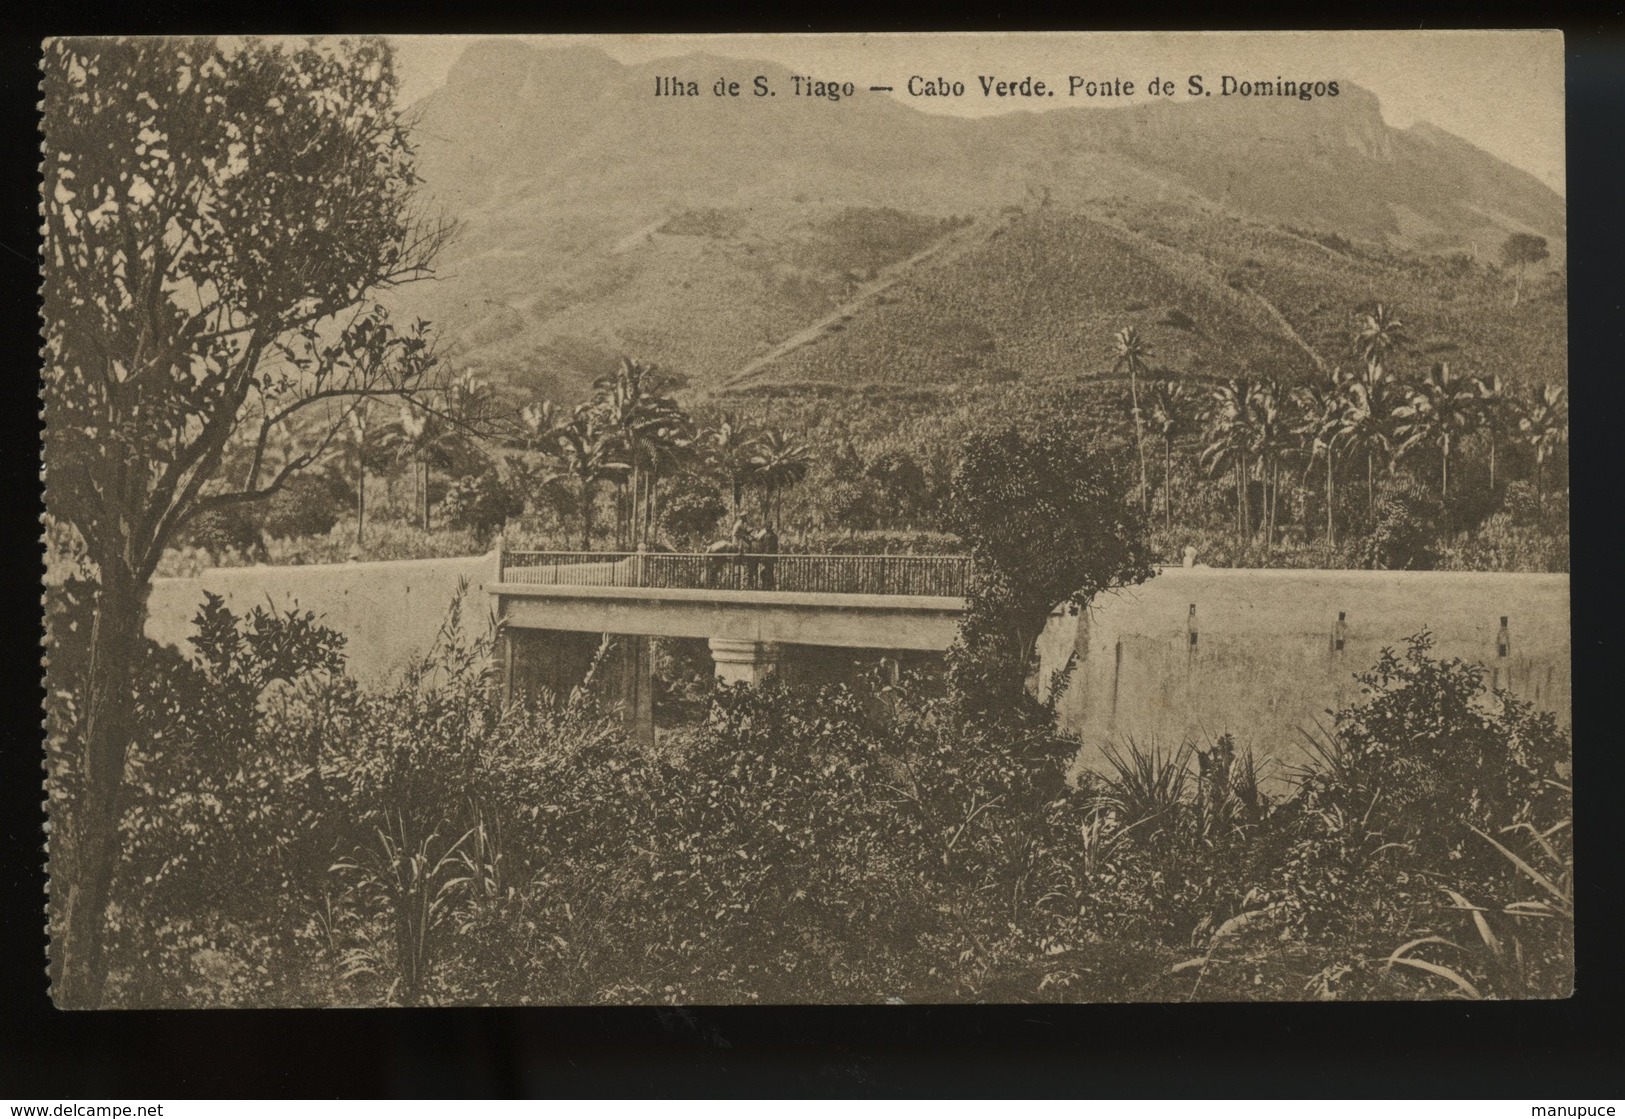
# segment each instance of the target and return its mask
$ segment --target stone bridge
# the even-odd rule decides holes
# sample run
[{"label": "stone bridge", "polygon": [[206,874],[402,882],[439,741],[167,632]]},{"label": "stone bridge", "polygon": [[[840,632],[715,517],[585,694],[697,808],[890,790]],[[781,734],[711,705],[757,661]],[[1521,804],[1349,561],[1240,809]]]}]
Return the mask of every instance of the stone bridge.
[{"label": "stone bridge", "polygon": [[735,554],[504,552],[499,556],[497,582],[486,586],[507,633],[505,672],[510,693],[565,692],[583,677],[604,635],[616,635],[612,691],[641,737],[652,736],[652,672],[649,637],[706,639],[716,674],[724,683],[758,683],[785,663],[816,659],[817,649],[867,650],[891,661],[942,653],[952,643],[963,608],[968,561],[959,556],[739,555]]}]

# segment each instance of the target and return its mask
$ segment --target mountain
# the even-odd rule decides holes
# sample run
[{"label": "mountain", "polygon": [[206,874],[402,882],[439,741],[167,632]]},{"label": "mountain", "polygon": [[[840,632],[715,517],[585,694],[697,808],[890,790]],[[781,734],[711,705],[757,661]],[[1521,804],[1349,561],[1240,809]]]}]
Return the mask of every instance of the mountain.
[{"label": "mountain", "polygon": [[[1398,302],[1439,354],[1520,377],[1563,378],[1561,290],[1507,307],[1505,277],[1466,256],[1493,261],[1509,231],[1535,232],[1563,259],[1564,200],[1536,179],[1433,126],[1387,127],[1374,94],[1345,84],[1341,96],[1310,101],[1226,98],[962,118],[923,113],[894,98],[864,94],[839,102],[789,95],[792,75],[772,63],[701,55],[630,67],[591,47],[541,48],[493,40],[471,44],[435,93],[413,107],[420,172],[431,194],[463,227],[432,281],[401,289],[401,308],[437,322],[459,362],[567,403],[626,352],[684,375],[693,394],[736,393],[805,382],[855,390],[880,381],[945,384],[1054,377],[1098,367],[1109,332],[1132,320],[1161,335],[1162,359],[1178,369],[1243,362],[1288,367],[1343,360],[1348,311],[1361,300]],[[782,94],[770,100],[711,97],[710,82],[762,74]],[[653,96],[657,78],[676,74],[700,82],[700,97]]]}]

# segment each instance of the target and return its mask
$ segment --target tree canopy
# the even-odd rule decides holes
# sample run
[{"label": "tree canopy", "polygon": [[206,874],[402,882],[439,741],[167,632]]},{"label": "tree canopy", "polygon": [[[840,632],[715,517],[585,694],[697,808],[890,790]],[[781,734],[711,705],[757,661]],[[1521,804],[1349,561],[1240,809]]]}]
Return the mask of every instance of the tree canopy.
[{"label": "tree canopy", "polygon": [[354,410],[372,397],[412,398],[435,366],[425,323],[399,332],[369,294],[425,274],[451,227],[418,213],[413,151],[394,103],[396,86],[389,48],[377,39],[295,44],[198,38],[50,40],[43,59],[43,358],[48,511],[77,530],[96,576],[97,595],[83,707],[64,763],[81,770],[83,798],[54,823],[52,860],[65,936],[54,957],[62,1005],[95,1006],[101,1001],[101,932],[118,839],[119,799],[134,723],[133,664],[139,657],[147,586],[167,542],[195,514],[277,493],[344,433]]},{"label": "tree canopy", "polygon": [[1064,602],[1082,606],[1104,589],[1140,583],[1151,576],[1144,518],[1128,494],[1131,484],[1107,453],[1063,431],[1028,433],[1014,426],[968,438],[952,487],[948,524],[970,547],[974,573],[962,629],[961,667],[974,668],[975,682],[960,675],[958,688],[973,710],[991,710],[1020,696],[1033,646],[1053,609]]},{"label": "tree canopy", "polygon": [[[412,149],[393,105],[395,81],[387,47],[369,39],[292,46],[204,39],[58,40],[46,45],[44,69],[44,239],[45,395],[51,508],[78,527],[98,565],[120,556],[138,578],[149,574],[166,539],[196,510],[273,492],[322,452],[343,423],[344,405],[364,396],[408,394],[428,371],[428,343],[422,325],[398,332],[378,307],[361,304],[368,292],[424,274],[450,228],[417,213]],[[307,436],[299,449],[273,465],[267,451],[285,431]]]}]

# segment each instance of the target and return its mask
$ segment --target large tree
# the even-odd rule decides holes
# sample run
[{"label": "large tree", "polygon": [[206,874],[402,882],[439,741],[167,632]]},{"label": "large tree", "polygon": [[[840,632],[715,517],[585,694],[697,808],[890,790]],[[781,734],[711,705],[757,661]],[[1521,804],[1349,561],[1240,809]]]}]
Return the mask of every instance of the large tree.
[{"label": "large tree", "polygon": [[1526,267],[1548,259],[1549,253],[1547,239],[1536,235],[1520,232],[1511,234],[1502,246],[1502,256],[1505,263],[1514,269],[1514,289],[1512,305],[1516,306],[1520,300],[1522,283]]},{"label": "large tree", "polygon": [[[70,749],[82,789],[68,819],[56,819],[52,855],[62,936],[53,951],[59,1004],[86,1007],[102,1001],[104,910],[116,861],[122,784],[135,713],[131,673],[139,656],[149,580],[167,544],[193,515],[271,495],[325,453],[361,400],[416,394],[434,364],[422,324],[401,333],[366,299],[371,291],[423,275],[451,230],[416,210],[413,151],[394,105],[396,83],[388,46],[373,40],[294,44],[169,38],[52,40],[43,48],[44,389],[49,514],[76,529],[98,584],[86,674]],[[275,465],[265,451],[290,432],[300,449]]]},{"label": "large tree", "polygon": [[1543,508],[1545,463],[1568,441],[1568,404],[1566,388],[1548,384],[1533,394],[1531,400],[1523,409],[1519,424],[1520,438],[1535,452],[1534,481],[1538,507]]},{"label": "large tree", "polygon": [[755,468],[751,461],[757,452],[758,436],[730,412],[723,412],[716,426],[705,431],[702,436],[704,451],[716,475],[727,484],[730,497],[730,510],[733,517],[738,518],[745,482],[754,475]]},{"label": "large tree", "polygon": [[1448,363],[1440,363],[1415,385],[1407,402],[1396,407],[1393,414],[1396,421],[1395,434],[1401,441],[1402,450],[1433,443],[1439,444],[1441,458],[1440,495],[1448,501],[1453,437],[1463,437],[1473,430],[1479,415],[1478,398],[1472,382],[1452,381]]},{"label": "large tree", "polygon": [[1393,465],[1396,382],[1390,379],[1380,363],[1367,364],[1364,376],[1352,378],[1342,385],[1342,406],[1332,436],[1338,446],[1357,456],[1363,455],[1366,461],[1367,515],[1375,517],[1375,468],[1379,457],[1390,472]]},{"label": "large tree", "polygon": [[430,469],[437,467],[475,478],[490,466],[481,444],[481,438],[493,435],[498,406],[494,390],[471,371],[465,370],[440,389],[419,393],[402,405],[387,437],[398,459],[413,467],[417,523],[423,532],[430,532]]},{"label": "large tree", "polygon": [[947,521],[970,548],[973,573],[958,643],[952,655],[950,678],[959,704],[966,713],[981,718],[1020,710],[1023,688],[1037,641],[1053,609],[1064,602],[1082,606],[1103,590],[1140,583],[1151,576],[1145,520],[1110,454],[1058,431],[1030,432],[1011,426],[1001,431],[970,436],[953,480]]},{"label": "large tree", "polygon": [[1492,494],[1497,488],[1498,451],[1505,441],[1517,433],[1519,417],[1517,401],[1511,396],[1498,373],[1494,373],[1475,380],[1474,385],[1477,395],[1476,408],[1478,422],[1488,437],[1489,447],[1489,483]]},{"label": "large tree", "polygon": [[596,393],[594,407],[599,412],[604,428],[620,443],[620,453],[631,469],[619,483],[628,488],[620,511],[621,544],[635,551],[654,526],[653,508],[660,471],[671,463],[672,451],[687,440],[687,420],[673,397],[664,394],[669,382],[654,366],[623,357],[615,374],[595,381]]},{"label": "large tree", "polygon": [[1409,334],[1404,322],[1399,319],[1393,307],[1378,302],[1369,310],[1356,312],[1353,339],[1354,352],[1370,367],[1385,368],[1389,356],[1409,345]]},{"label": "large tree", "polygon": [[1254,397],[1258,387],[1253,379],[1243,376],[1213,387],[1205,404],[1203,416],[1207,431],[1208,443],[1201,452],[1201,461],[1210,473],[1217,475],[1229,470],[1232,474],[1236,492],[1236,527],[1239,546],[1245,547],[1252,534],[1251,514],[1248,481],[1256,440]]},{"label": "large tree", "polygon": [[1171,533],[1174,502],[1172,479],[1173,445],[1175,439],[1186,433],[1191,418],[1184,383],[1170,379],[1156,381],[1152,389],[1148,417],[1152,428],[1164,443],[1164,483],[1165,529]]},{"label": "large tree", "polygon": [[757,448],[751,459],[757,476],[763,487],[763,505],[764,525],[776,526],[780,520],[781,506],[779,500],[784,489],[803,482],[812,466],[812,453],[806,445],[794,436],[779,429],[768,429],[757,439]]},{"label": "large tree", "polygon": [[1333,370],[1329,377],[1295,387],[1292,391],[1297,410],[1297,420],[1293,430],[1299,435],[1305,463],[1304,485],[1315,461],[1323,454],[1326,460],[1326,540],[1328,547],[1335,546],[1335,498],[1336,456],[1341,419],[1347,404],[1344,393],[1348,381],[1339,371]]},{"label": "large tree", "polygon": [[594,510],[597,484],[606,480],[618,485],[631,471],[631,464],[621,461],[622,449],[614,432],[605,428],[589,404],[578,406],[571,421],[556,431],[558,468],[548,481],[569,479],[575,481],[579,502],[578,507],[582,525],[581,550],[585,552],[591,549]]}]

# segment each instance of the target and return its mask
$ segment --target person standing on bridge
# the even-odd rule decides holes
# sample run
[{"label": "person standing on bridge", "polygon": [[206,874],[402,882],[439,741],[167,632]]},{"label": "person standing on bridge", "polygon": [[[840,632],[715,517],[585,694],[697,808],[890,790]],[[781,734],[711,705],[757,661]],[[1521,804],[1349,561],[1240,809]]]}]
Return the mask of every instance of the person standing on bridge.
[{"label": "person standing on bridge", "polygon": [[746,552],[750,543],[750,532],[746,515],[742,511],[737,514],[733,524],[731,536],[739,555],[743,556]]},{"label": "person standing on bridge", "polygon": [[779,550],[779,538],[770,521],[755,536],[755,550],[758,555],[756,584],[759,590],[773,590],[776,586],[776,561],[775,557]]}]

